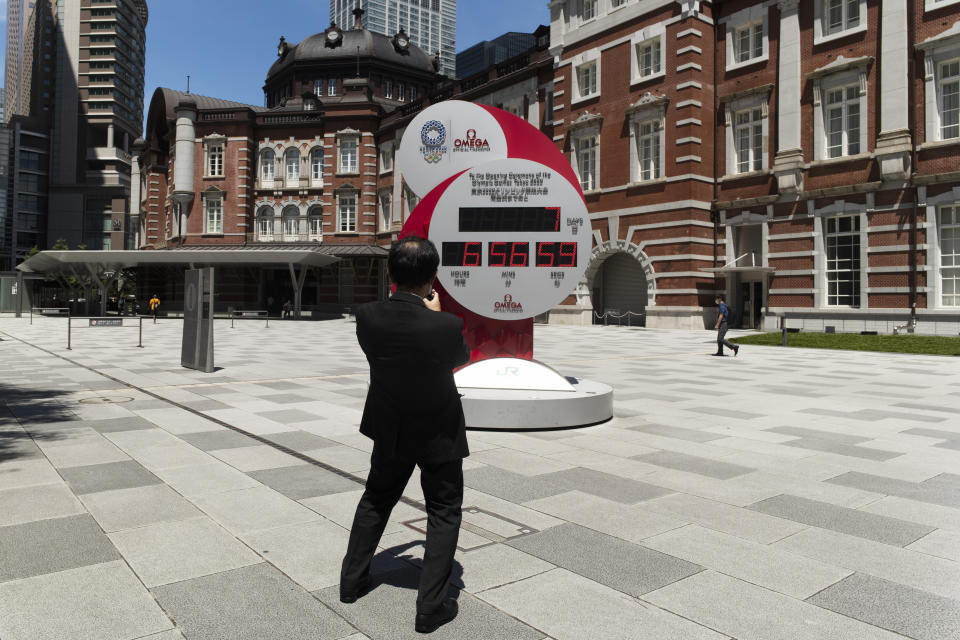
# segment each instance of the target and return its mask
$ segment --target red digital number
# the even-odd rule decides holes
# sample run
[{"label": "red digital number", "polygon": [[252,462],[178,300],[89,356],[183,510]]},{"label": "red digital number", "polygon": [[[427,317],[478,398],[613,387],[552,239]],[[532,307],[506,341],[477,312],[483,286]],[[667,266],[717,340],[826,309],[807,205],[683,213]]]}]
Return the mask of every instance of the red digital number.
[{"label": "red digital number", "polygon": [[554,231],[560,231],[560,207],[554,208],[547,208],[547,210],[552,211],[555,215],[555,227]]},{"label": "red digital number", "polygon": [[555,243],[543,242],[537,242],[537,253],[536,266],[541,267],[553,267],[555,263],[555,255],[554,253]]},{"label": "red digital number", "polygon": [[507,252],[507,242],[491,242],[489,250],[488,266],[493,267],[502,267],[507,266],[508,253]]},{"label": "red digital number", "polygon": [[509,265],[515,267],[526,267],[528,263],[529,243],[513,242],[515,243],[511,243],[510,260]]},{"label": "red digital number", "polygon": [[577,242],[562,242],[560,244],[559,257],[557,267],[574,267],[577,263]]},{"label": "red digital number", "polygon": [[481,266],[482,258],[482,242],[467,242],[465,245],[463,259],[463,266]]}]

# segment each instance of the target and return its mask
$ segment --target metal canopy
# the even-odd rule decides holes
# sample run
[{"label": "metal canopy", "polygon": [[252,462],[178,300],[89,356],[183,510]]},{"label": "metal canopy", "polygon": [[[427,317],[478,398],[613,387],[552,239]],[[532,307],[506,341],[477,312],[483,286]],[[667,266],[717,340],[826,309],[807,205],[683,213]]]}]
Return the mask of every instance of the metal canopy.
[{"label": "metal canopy", "polygon": [[295,265],[309,267],[322,267],[339,261],[340,257],[307,249],[235,249],[227,250],[205,249],[180,249],[176,250],[51,250],[40,252],[17,266],[18,270],[30,273],[49,273],[68,272],[79,266],[89,265],[101,272],[131,267],[158,265],[183,265],[206,266],[246,264],[259,264]]}]

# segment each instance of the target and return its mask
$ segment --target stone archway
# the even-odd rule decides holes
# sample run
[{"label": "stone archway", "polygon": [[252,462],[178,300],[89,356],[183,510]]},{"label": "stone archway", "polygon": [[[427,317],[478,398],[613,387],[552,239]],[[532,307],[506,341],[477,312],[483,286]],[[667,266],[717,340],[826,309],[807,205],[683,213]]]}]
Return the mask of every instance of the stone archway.
[{"label": "stone archway", "polygon": [[646,307],[655,306],[656,288],[655,274],[650,260],[638,245],[624,240],[602,242],[596,246],[591,253],[591,259],[585,272],[575,291],[578,306],[588,309],[594,309],[593,291],[603,272],[604,264],[611,258],[615,256],[625,256],[636,262],[640,269],[637,274],[642,274],[643,281],[638,284],[646,290]]}]

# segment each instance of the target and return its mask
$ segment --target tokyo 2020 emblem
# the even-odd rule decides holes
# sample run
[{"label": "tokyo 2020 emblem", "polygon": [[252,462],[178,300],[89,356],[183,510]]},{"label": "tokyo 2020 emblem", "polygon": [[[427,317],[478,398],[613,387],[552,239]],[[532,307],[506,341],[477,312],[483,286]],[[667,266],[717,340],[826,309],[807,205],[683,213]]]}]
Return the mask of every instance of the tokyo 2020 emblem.
[{"label": "tokyo 2020 emblem", "polygon": [[437,163],[441,160],[446,149],[443,145],[446,137],[446,128],[439,120],[430,120],[424,124],[421,130],[421,140],[423,144],[421,148],[425,161],[429,163]]}]

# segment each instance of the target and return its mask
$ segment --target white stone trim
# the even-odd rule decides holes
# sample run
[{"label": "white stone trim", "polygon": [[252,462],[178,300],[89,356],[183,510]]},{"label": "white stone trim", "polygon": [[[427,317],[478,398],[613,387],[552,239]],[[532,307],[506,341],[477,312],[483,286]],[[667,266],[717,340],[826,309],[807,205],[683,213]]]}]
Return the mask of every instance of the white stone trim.
[{"label": "white stone trim", "polygon": [[702,126],[702,121],[697,118],[687,118],[685,119],[679,120],[675,123],[677,127],[685,126],[687,125]]},{"label": "white stone trim", "polygon": [[679,109],[687,107],[693,107],[702,108],[702,102],[698,100],[692,99],[687,99],[676,103],[675,108]]},{"label": "white stone trim", "polygon": [[819,45],[834,40],[847,37],[867,30],[867,5],[866,0],[859,0],[858,5],[858,10],[859,22],[857,26],[830,34],[824,33],[824,22],[826,18],[825,6],[826,0],[814,0],[814,46]]},{"label": "white stone trim", "polygon": [[703,86],[700,82],[694,81],[686,81],[676,85],[676,90],[682,90],[688,88],[694,88],[699,90],[703,90]]},{"label": "white stone trim", "polygon": [[702,71],[702,65],[696,63],[691,62],[683,64],[677,66],[676,70],[678,73],[683,71],[693,69],[691,70]]},{"label": "white stone trim", "polygon": [[686,137],[682,138],[678,138],[675,142],[677,145],[688,144],[702,144],[702,139],[698,137]]},{"label": "white stone trim", "polygon": [[[767,3],[762,3],[742,9],[718,21],[725,22],[726,70],[731,71],[769,60],[769,8]],[[750,58],[742,62],[737,61],[735,36],[738,31],[755,25],[762,24],[762,51],[760,56]]]}]

